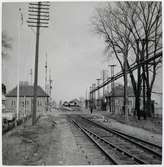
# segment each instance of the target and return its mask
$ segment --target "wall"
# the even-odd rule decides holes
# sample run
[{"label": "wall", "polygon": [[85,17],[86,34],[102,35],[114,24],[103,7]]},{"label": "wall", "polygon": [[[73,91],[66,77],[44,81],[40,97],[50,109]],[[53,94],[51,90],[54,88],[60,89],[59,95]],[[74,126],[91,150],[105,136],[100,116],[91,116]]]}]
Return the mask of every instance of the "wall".
[{"label": "wall", "polygon": [[161,95],[159,94],[153,94],[152,92],[152,100],[154,100],[154,107],[155,111],[154,114],[157,115],[161,116],[162,114],[162,93]]},{"label": "wall", "polygon": [[[122,114],[122,109],[124,102],[124,98],[122,97],[115,97],[115,113],[118,114]],[[128,113],[131,115],[133,115],[132,111],[133,113],[133,109],[135,106],[135,98],[133,97],[128,97]]]},{"label": "wall", "polygon": [[[26,115],[30,115],[32,110],[33,105],[32,104],[32,97],[20,97],[19,100],[19,116],[22,117]],[[6,100],[6,110],[8,110],[12,112],[15,112],[16,114],[17,104],[17,98],[15,97],[7,97]],[[45,107],[47,103],[47,98],[43,97],[38,97],[37,100],[37,112],[40,113],[44,113],[45,111]]]}]

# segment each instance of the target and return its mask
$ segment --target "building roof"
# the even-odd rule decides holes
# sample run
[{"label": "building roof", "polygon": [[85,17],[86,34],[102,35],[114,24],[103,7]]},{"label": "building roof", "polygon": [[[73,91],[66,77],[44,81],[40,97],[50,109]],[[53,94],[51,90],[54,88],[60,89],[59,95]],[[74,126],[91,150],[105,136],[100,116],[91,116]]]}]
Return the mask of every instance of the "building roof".
[{"label": "building roof", "polygon": [[72,99],[74,100],[69,101],[69,103],[76,102],[74,103],[79,103],[81,102],[77,99]]},{"label": "building roof", "polygon": [[[113,90],[109,93],[108,94],[107,96],[111,96],[122,97],[124,96],[124,89],[123,85],[117,85],[119,86],[115,86]],[[127,87],[128,95],[130,97],[134,97],[134,95],[133,88],[131,87]]]},{"label": "building roof", "polygon": [[[21,85],[19,86],[20,90],[19,88],[19,93],[20,97],[33,97],[33,86],[29,85]],[[49,96],[39,85],[37,88],[37,97],[49,97]],[[15,87],[15,88],[8,92],[6,96],[7,97],[16,97],[17,95],[17,87]]]}]

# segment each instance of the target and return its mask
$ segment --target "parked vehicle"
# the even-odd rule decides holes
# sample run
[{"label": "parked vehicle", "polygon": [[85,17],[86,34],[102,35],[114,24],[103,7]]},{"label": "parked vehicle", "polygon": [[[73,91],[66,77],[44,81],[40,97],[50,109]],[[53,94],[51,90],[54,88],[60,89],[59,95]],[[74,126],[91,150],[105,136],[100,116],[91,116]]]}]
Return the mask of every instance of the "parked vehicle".
[{"label": "parked vehicle", "polygon": [[15,113],[12,111],[7,110],[3,110],[2,115],[3,124],[4,123],[8,123],[14,121],[16,118],[16,113]]}]

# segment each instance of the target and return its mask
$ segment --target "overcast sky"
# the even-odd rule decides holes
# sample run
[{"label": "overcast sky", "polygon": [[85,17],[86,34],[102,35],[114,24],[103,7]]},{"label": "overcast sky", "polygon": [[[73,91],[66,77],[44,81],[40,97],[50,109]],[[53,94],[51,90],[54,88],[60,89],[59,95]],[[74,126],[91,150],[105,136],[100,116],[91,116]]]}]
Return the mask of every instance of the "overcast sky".
[{"label": "overcast sky", "polygon": [[[48,56],[48,68],[51,69],[51,76],[53,80],[53,92],[52,94],[55,100],[70,100],[77,97],[85,97],[86,89],[89,91],[89,87],[92,83],[96,82],[96,78],[100,77],[101,69],[107,68],[107,64],[113,63],[112,59],[108,63],[104,53],[105,46],[102,38],[93,33],[91,25],[91,17],[94,15],[96,7],[102,6],[106,3],[94,2],[51,2],[50,13],[50,21],[49,28],[41,30],[40,37],[39,64],[39,75],[38,82],[44,89],[45,73],[45,57],[46,51]],[[20,53],[19,61],[20,60],[19,70],[20,72],[20,80],[25,80],[30,81],[30,68],[34,69],[35,43],[35,31],[27,27],[27,19],[28,3],[2,3],[2,31],[12,38],[12,50],[8,51],[9,55],[3,61],[3,82],[5,82],[8,90],[9,90],[16,86],[17,66],[17,55]],[[18,9],[22,8],[23,18],[23,25],[20,27]],[[18,31],[20,34],[20,41],[18,41]],[[121,68],[116,68],[117,73]]]}]

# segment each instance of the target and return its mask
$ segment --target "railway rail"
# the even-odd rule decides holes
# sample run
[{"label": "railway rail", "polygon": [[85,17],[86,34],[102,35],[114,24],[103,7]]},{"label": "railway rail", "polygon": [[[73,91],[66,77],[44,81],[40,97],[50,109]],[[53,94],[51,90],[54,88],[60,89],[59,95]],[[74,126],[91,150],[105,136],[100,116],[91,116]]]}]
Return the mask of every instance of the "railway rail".
[{"label": "railway rail", "polygon": [[116,135],[125,139],[134,144],[135,144],[140,147],[147,150],[147,151],[151,152],[157,156],[162,158],[162,146],[157,145],[157,144],[146,141],[128,134],[126,134],[117,130],[110,128],[104,125],[103,124],[96,121],[90,120],[89,118],[81,116],[81,118],[85,120],[90,122],[91,123],[104,129]]},{"label": "railway rail", "polygon": [[73,123],[90,138],[105,155],[113,164],[161,164],[162,158],[162,147],[159,146],[155,144],[145,141],[123,133],[112,129],[105,126],[101,124],[84,117],[79,116],[77,117],[75,116],[71,118]]}]

